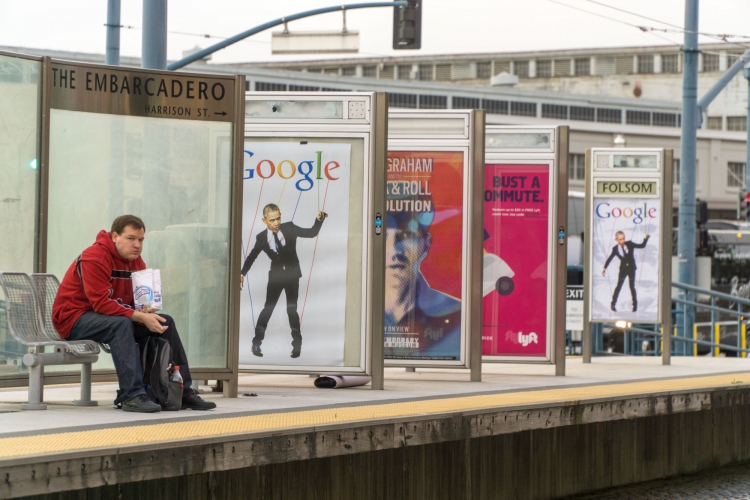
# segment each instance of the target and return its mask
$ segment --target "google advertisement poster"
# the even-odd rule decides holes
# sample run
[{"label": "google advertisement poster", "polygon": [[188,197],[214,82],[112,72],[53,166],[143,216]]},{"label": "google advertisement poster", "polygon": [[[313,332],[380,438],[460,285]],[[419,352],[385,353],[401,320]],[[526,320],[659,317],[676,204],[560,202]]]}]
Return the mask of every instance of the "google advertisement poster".
[{"label": "google advertisement poster", "polygon": [[344,366],[347,253],[349,218],[349,185],[351,148],[350,144],[246,141],[245,146],[242,229],[244,289],[241,294],[239,363],[257,365]]},{"label": "google advertisement poster", "polygon": [[625,320],[633,322],[658,322],[659,286],[660,212],[660,199],[653,199],[596,197],[593,202],[593,233],[591,315],[591,320]]},{"label": "google advertisement poster", "polygon": [[483,294],[482,343],[484,356],[513,356],[546,357],[548,339],[548,270],[550,229],[549,224],[549,165],[487,164],[485,168],[484,217],[485,224],[483,270]]},{"label": "google advertisement poster", "polygon": [[384,351],[386,359],[425,360],[461,360],[461,316],[463,244],[463,180],[464,156],[463,152],[391,151],[388,156],[386,242],[386,277]]}]

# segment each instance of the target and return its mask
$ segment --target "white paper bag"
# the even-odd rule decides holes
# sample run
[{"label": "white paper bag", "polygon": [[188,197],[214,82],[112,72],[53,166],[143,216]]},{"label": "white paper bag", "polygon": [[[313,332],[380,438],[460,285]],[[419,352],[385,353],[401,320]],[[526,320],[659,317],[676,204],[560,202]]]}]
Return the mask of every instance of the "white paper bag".
[{"label": "white paper bag", "polygon": [[148,269],[131,273],[135,309],[140,311],[146,309],[154,311],[162,309],[162,294],[160,272],[158,269]]}]

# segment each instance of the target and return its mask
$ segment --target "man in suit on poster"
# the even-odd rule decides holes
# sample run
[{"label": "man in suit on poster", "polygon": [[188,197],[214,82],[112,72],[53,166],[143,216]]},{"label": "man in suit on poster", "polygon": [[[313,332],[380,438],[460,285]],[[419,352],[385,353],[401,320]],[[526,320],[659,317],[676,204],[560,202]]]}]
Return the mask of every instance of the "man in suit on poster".
[{"label": "man in suit on poster", "polygon": [[324,211],[318,212],[315,222],[311,228],[302,228],[291,222],[281,223],[281,212],[276,204],[269,204],[264,207],[262,220],[268,228],[258,233],[254,247],[247,256],[241,271],[241,287],[245,276],[261,252],[266,253],[271,260],[271,264],[264,307],[259,316],[255,329],[255,335],[252,341],[252,355],[263,357],[260,347],[265,335],[265,330],[282,291],[286,293],[287,309],[292,337],[292,359],[300,356],[302,339],[297,304],[299,292],[299,281],[302,276],[296,248],[298,238],[313,238],[317,236],[327,215]]},{"label": "man in suit on poster", "polygon": [[628,279],[632,298],[632,312],[637,311],[637,298],[635,284],[635,279],[636,265],[633,252],[634,249],[641,249],[645,247],[649,238],[648,234],[645,235],[642,244],[637,244],[625,239],[625,234],[621,231],[617,231],[615,235],[616,244],[612,249],[611,253],[606,261],[601,275],[606,276],[606,269],[612,260],[616,257],[620,260],[620,264],[618,282],[612,297],[611,310],[616,312],[616,305],[619,294],[626,278]]}]

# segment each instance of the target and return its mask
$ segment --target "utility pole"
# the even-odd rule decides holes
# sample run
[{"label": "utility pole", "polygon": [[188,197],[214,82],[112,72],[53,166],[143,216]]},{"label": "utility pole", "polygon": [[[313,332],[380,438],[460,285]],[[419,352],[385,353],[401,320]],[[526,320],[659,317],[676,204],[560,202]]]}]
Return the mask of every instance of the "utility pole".
[{"label": "utility pole", "polygon": [[168,0],[143,0],[143,19],[142,42],[142,68],[163,70],[167,68],[167,14]]},{"label": "utility pole", "polygon": [[[695,228],[696,224],[695,211],[696,187],[696,150],[698,121],[697,94],[698,46],[698,0],[685,0],[685,25],[683,53],[683,92],[680,171],[680,196],[678,218],[678,282],[695,286]],[[681,303],[678,307],[677,327],[679,336],[692,336],[694,317],[693,309]],[[689,300],[692,294],[680,291],[681,299]],[[681,342],[683,354],[687,354],[687,342]],[[668,328],[664,328],[663,335],[670,335]]]},{"label": "utility pole", "polygon": [[747,134],[746,155],[745,178],[745,184],[744,191],[746,192],[750,187],[750,61],[744,64],[744,75],[748,82],[748,92],[747,115]]},{"label": "utility pole", "polygon": [[105,63],[108,65],[120,65],[120,37],[121,15],[121,0],[108,0],[107,21],[106,54]]}]

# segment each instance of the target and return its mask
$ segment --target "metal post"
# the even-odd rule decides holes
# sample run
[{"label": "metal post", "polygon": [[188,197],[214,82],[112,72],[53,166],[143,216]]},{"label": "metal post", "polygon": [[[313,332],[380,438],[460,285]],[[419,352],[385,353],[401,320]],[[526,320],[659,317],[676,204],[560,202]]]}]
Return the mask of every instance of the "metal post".
[{"label": "metal post", "polygon": [[98,405],[97,401],[92,401],[91,398],[92,368],[92,363],[83,363],[81,366],[81,398],[73,403],[76,406],[96,406]]},{"label": "metal post", "polygon": [[[678,217],[678,279],[680,283],[695,285],[695,240],[696,158],[697,126],[698,122],[697,107],[698,17],[698,0],[685,0],[685,27],[684,42],[682,127],[680,179],[680,197]],[[693,330],[694,312],[692,308],[683,304],[678,307],[684,312],[682,322],[678,322],[678,335],[685,337]],[[681,289],[680,298],[687,300],[692,294]],[[687,349],[686,342],[682,342],[683,346],[682,351],[685,355]]]},{"label": "metal post", "polygon": [[[746,63],[744,70],[744,75],[748,82],[748,92],[747,115],[747,145],[750,145],[750,63]],[[750,166],[750,147],[746,147],[746,156],[745,179],[745,190],[747,190],[750,185],[750,168],[747,167]],[[750,210],[748,210],[748,216],[750,219]]]},{"label": "metal post", "polygon": [[121,0],[108,0],[107,23],[106,48],[106,54],[105,63],[108,65],[120,65],[120,36],[121,14]]},{"label": "metal post", "polygon": [[167,14],[168,0],[143,0],[142,60],[142,68],[163,70],[167,68]]},{"label": "metal post", "polygon": [[44,367],[40,363],[39,365],[29,367],[29,378],[28,403],[20,405],[22,410],[46,410],[46,404],[42,403],[43,397],[43,379]]}]

